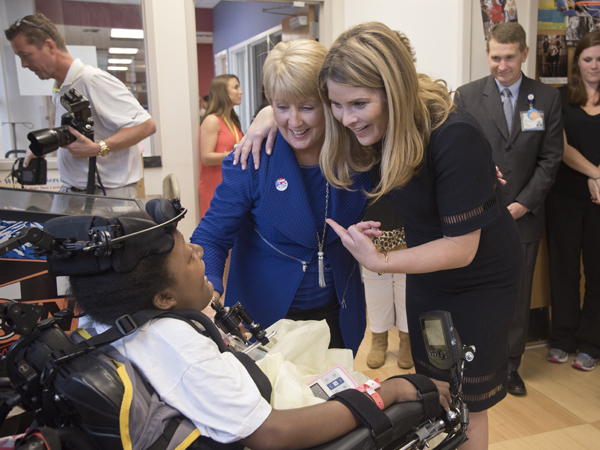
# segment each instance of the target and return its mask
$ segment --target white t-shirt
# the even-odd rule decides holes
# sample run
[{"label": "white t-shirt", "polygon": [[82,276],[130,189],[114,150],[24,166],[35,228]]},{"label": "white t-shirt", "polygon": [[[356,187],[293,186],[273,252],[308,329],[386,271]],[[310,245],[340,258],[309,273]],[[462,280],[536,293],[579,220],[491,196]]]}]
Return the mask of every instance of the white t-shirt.
[{"label": "white t-shirt", "polygon": [[[267,418],[271,411],[271,406],[264,400],[249,373],[232,353],[220,353],[215,343],[197,332],[190,326],[181,320],[169,318],[160,318],[147,323],[132,334],[112,344],[120,353],[131,361],[142,373],[165,402],[176,409],[193,422],[201,434],[222,443],[235,442],[252,434]],[[111,327],[104,325],[95,325],[96,332],[100,333]]]},{"label": "white t-shirt", "polygon": [[[90,101],[92,116],[94,123],[94,140],[97,141],[109,138],[122,128],[132,127],[143,123],[152,118],[119,80],[103,70],[84,64],[76,58],[71,65],[62,86],[53,88],[52,100],[56,107],[55,125],[60,127],[62,115],[67,112],[60,102],[60,98],[72,88],[76,89]],[[97,168],[104,186],[110,189],[122,187],[140,180],[144,174],[140,154],[137,144],[129,148],[112,152],[107,157],[97,157]],[[58,167],[62,182],[69,187],[85,189],[87,184],[88,159],[75,159],[67,149],[58,148]]]},{"label": "white t-shirt", "polygon": [[504,9],[509,20],[513,20],[517,19],[517,10],[515,0],[507,0],[506,4]]}]

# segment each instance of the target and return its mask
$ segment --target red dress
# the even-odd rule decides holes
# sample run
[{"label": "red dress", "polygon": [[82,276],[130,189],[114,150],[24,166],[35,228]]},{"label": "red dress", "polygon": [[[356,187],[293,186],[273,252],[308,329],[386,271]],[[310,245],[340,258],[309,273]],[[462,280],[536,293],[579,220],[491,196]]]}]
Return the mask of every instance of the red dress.
[{"label": "red dress", "polygon": [[[216,187],[221,183],[222,179],[221,165],[205,166],[200,159],[200,175],[199,188],[200,210],[200,217],[203,217],[209,207],[215,191]],[[219,123],[219,129],[217,143],[215,150],[216,153],[224,153],[232,151],[235,144],[242,138],[243,134],[238,127],[232,124],[237,136],[237,138],[227,126],[221,117],[217,116]]]},{"label": "red dress", "polygon": [[496,3],[490,8],[491,22],[492,22],[497,24],[503,22],[503,19],[502,6]]}]

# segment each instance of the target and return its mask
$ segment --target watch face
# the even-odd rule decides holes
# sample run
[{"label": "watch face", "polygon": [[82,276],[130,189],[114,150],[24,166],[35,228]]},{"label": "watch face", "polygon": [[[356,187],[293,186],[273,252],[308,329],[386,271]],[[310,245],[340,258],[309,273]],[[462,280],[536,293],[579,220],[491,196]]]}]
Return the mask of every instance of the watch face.
[{"label": "watch face", "polygon": [[110,149],[108,147],[104,142],[105,141],[99,141],[100,146],[100,150],[99,154],[101,157],[105,157],[106,156],[110,153]]}]

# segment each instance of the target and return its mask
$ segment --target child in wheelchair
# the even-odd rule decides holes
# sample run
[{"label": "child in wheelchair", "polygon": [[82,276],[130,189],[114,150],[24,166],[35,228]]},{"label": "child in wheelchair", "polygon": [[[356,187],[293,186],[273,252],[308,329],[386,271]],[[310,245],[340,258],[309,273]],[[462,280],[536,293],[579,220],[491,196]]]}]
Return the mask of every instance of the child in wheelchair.
[{"label": "child in wheelchair", "polygon": [[[302,449],[325,443],[349,432],[361,424],[360,410],[365,408],[365,402],[382,410],[396,403],[418,401],[421,396],[410,378],[394,378],[366,387],[359,400],[333,397],[332,401],[298,409],[280,410],[272,408],[269,402],[269,389],[260,391],[261,376],[247,369],[233,353],[222,349],[223,343],[206,336],[210,323],[197,323],[175,317],[157,317],[161,312],[202,311],[211,302],[213,287],[204,274],[203,252],[200,246],[187,243],[173,221],[181,210],[174,209],[171,203],[161,200],[146,210],[153,216],[112,219],[104,228],[81,218],[58,218],[47,222],[45,229],[56,237],[62,233],[63,239],[77,235],[84,240],[100,229],[119,229],[126,237],[134,232],[140,233],[130,239],[115,239],[117,233],[104,240],[100,239],[86,251],[74,251],[72,241],[68,256],[48,253],[49,270],[56,275],[70,275],[70,295],[92,323],[97,334],[109,331],[124,317],[136,316],[141,311],[153,311],[155,318],[147,321],[132,331],[121,330],[122,338],[112,344],[113,356],[118,360],[129,361],[142,376],[136,383],[148,383],[162,402],[191,423],[196,431],[186,436],[182,448]],[[451,401],[448,383],[435,381],[439,391],[439,402],[447,412]],[[116,247],[112,251],[100,248],[112,240]],[[155,442],[148,442],[147,446],[133,442],[133,448],[148,448]]]}]

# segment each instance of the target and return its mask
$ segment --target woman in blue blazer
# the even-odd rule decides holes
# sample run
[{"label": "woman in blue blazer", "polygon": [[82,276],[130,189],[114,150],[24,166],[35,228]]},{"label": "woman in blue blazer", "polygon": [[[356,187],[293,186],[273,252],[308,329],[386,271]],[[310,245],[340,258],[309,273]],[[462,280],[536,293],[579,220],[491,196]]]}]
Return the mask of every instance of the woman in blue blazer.
[{"label": "woman in blue blazer", "polygon": [[225,302],[229,307],[239,300],[253,318],[265,327],[282,318],[298,320],[327,320],[331,333],[331,347],[346,347],[356,352],[364,336],[366,321],[364,293],[359,265],[325,223],[326,216],[347,227],[361,220],[366,204],[365,192],[370,190],[369,176],[365,173],[355,177],[352,191],[336,189],[328,185],[319,168],[319,159],[325,131],[325,117],[317,86],[318,72],[327,52],[321,44],[308,39],[277,44],[265,61],[263,83],[266,95],[272,106],[278,127],[273,154],[270,158],[263,158],[259,169],[246,171],[234,164],[232,154],[222,164],[223,181],[217,188],[209,209],[192,235],[191,241],[203,247],[207,279],[213,283],[216,298],[224,292],[223,274],[228,252],[232,249]]}]

